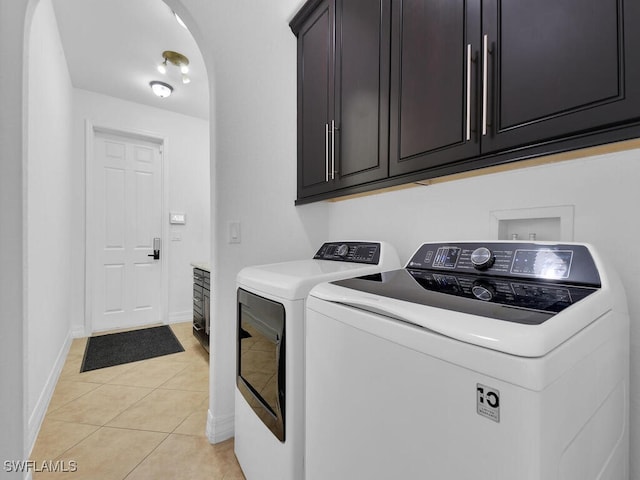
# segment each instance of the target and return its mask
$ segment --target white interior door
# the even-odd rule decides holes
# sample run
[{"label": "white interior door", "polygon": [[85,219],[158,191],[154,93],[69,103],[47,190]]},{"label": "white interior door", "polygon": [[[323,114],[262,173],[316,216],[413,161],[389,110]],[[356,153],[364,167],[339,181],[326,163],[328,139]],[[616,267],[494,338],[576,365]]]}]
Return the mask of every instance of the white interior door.
[{"label": "white interior door", "polygon": [[[161,178],[161,148],[159,144],[134,138],[96,132],[94,138],[94,151],[92,199],[93,213],[91,221],[93,227],[94,247],[87,253],[94,256],[91,293],[92,331],[100,331],[161,322],[161,261],[153,258],[155,238],[161,238],[162,185]],[[159,255],[163,255],[161,241]]]}]

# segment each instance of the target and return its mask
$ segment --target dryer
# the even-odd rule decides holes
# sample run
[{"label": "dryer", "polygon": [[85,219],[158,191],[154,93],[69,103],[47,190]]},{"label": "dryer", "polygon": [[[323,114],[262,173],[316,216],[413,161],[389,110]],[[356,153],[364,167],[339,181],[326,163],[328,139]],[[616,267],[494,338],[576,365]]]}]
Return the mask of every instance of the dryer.
[{"label": "dryer", "polygon": [[589,245],[509,242],[452,242],[423,244],[403,269],[317,285],[309,294],[306,319],[306,458],[306,480],[401,479],[484,480],[628,480],[629,434],[629,320],[624,291],[613,269]]},{"label": "dryer", "polygon": [[237,277],[238,314],[237,319],[237,369],[235,403],[235,453],[247,480],[299,480],[303,479],[304,433],[304,317],[307,294],[317,283],[376,273],[401,267],[398,256],[393,246],[383,242],[341,241],[324,243],[311,259],[248,267],[241,270]]}]

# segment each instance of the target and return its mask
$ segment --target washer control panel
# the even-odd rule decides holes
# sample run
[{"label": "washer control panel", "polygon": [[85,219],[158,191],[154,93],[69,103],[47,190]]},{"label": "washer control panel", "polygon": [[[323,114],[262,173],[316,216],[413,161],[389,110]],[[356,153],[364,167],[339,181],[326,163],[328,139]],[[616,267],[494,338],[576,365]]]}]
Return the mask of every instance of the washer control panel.
[{"label": "washer control panel", "polygon": [[600,286],[600,278],[594,261],[587,247],[583,245],[569,244],[510,242],[489,242],[485,243],[469,242],[454,242],[450,243],[424,243],[405,266],[410,269],[446,270],[451,272],[468,273],[515,278],[525,278],[556,282],[564,282],[592,286]]},{"label": "washer control panel", "polygon": [[371,264],[378,265],[380,258],[380,251],[381,247],[380,243],[364,242],[327,242],[322,245],[313,258],[321,260],[341,261],[346,262]]}]

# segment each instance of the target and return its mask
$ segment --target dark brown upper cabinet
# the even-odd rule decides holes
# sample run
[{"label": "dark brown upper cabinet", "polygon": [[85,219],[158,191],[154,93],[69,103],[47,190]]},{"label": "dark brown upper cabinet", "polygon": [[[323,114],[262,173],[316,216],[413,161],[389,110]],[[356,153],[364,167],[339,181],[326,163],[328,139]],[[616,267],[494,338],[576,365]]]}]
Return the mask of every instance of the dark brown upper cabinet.
[{"label": "dark brown upper cabinet", "polygon": [[640,42],[640,13],[639,2],[632,0],[521,0],[483,0],[483,36],[486,40],[487,86],[487,133],[482,138],[482,151],[487,152],[539,142],[597,129],[640,116],[640,58],[637,53]]},{"label": "dark brown upper cabinet", "polygon": [[297,106],[298,114],[298,169],[297,173],[298,197],[326,192],[333,188],[330,179],[330,135],[329,128],[334,111],[332,100],[334,85],[334,61],[333,63],[335,10],[333,1],[322,0],[302,23],[298,25],[298,47],[297,54],[298,76]]},{"label": "dark brown upper cabinet", "polygon": [[391,94],[390,167],[391,176],[423,169],[478,155],[480,151],[477,129],[477,87],[478,39],[480,35],[480,0],[470,2],[463,0],[405,0],[393,2],[392,27]]},{"label": "dark brown upper cabinet", "polygon": [[[390,175],[397,175],[434,168],[472,158],[589,134],[605,127],[623,123],[640,116],[640,58],[637,53],[640,46],[640,2],[629,0],[394,0],[392,16],[391,100],[390,109]],[[467,171],[473,163],[465,162]]]},{"label": "dark brown upper cabinet", "polygon": [[390,40],[390,0],[322,0],[307,2],[293,20],[290,25],[298,40],[298,199],[382,179],[388,176],[388,128]]}]

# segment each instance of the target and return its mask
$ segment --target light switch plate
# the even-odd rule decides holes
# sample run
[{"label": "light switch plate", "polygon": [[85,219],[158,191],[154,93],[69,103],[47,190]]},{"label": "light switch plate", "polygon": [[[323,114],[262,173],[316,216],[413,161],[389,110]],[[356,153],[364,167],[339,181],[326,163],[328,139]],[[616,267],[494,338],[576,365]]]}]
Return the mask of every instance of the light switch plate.
[{"label": "light switch plate", "polygon": [[233,244],[237,244],[241,243],[241,226],[239,221],[228,222],[228,243]]},{"label": "light switch plate", "polygon": [[181,213],[171,212],[170,215],[170,224],[182,224],[182,225],[186,224],[186,215],[185,213]]}]

